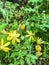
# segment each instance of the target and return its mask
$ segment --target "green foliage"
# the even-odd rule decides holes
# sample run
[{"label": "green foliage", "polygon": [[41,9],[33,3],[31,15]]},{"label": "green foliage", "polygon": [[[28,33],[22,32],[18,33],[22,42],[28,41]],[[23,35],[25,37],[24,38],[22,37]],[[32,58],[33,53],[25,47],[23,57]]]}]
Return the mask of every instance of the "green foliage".
[{"label": "green foliage", "polygon": [[0,25],[0,32],[8,25],[5,23],[1,24]]},{"label": "green foliage", "polygon": [[[23,0],[18,0],[18,1],[14,3],[9,1],[1,2],[0,0],[0,41],[2,37],[3,38],[5,42],[10,42],[11,44],[12,45],[7,46],[11,48],[11,50],[7,53],[3,52],[5,51],[0,50],[0,65],[34,65],[32,64],[36,65],[37,61],[36,63],[37,60],[43,61],[47,59],[49,59],[49,0],[31,0],[25,1],[27,0],[21,1]],[[8,32],[16,30],[17,33],[20,33],[20,37],[19,37],[21,41],[20,43],[15,42],[15,43],[13,46],[12,43],[11,39],[10,41],[7,41],[7,38],[8,34],[2,34],[2,30],[6,30],[4,31]],[[36,52],[38,51],[35,50],[35,46],[40,44],[37,44],[37,41],[38,37],[42,39],[44,42],[44,43],[40,45],[42,49],[40,52],[42,52],[42,55],[40,56],[36,56]],[[34,38],[33,42],[31,38],[31,41],[30,38],[26,38],[26,35],[28,35],[27,31],[28,31],[30,32],[31,30],[34,35],[35,33],[35,36],[33,36],[32,35],[30,36]],[[21,29],[20,26],[22,24],[26,25],[25,26],[23,31],[22,29],[23,27],[23,25]]]}]

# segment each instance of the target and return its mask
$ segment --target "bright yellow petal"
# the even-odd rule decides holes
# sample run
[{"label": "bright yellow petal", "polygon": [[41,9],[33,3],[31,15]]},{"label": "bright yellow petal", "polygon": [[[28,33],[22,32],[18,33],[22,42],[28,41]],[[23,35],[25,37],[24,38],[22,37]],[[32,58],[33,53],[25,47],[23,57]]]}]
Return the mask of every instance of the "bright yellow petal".
[{"label": "bright yellow petal", "polygon": [[20,29],[23,30],[25,29],[25,24],[20,24]]},{"label": "bright yellow petal", "polygon": [[11,48],[6,47],[2,50],[4,51],[7,52],[12,49],[9,49]]},{"label": "bright yellow petal", "polygon": [[32,35],[32,31],[30,31],[29,34]]},{"label": "bright yellow petal", "polygon": [[5,47],[10,45],[10,42],[6,42],[8,43],[4,44]]},{"label": "bright yellow petal", "polygon": [[16,30],[15,29],[13,33],[16,34]]},{"label": "bright yellow petal", "polygon": [[32,31],[28,31],[26,32],[30,35],[32,35]]},{"label": "bright yellow petal", "polygon": [[36,51],[41,51],[42,49],[40,45],[36,45],[35,47]]},{"label": "bright yellow petal", "polygon": [[27,32],[31,37],[31,35],[34,36],[35,34],[31,32],[33,31],[27,31]]},{"label": "bright yellow petal", "polygon": [[20,39],[15,38],[17,39],[15,40],[19,43],[20,43]]},{"label": "bright yellow petal", "polygon": [[13,35],[13,32],[11,31],[7,33],[10,37],[11,36]]},{"label": "bright yellow petal", "polygon": [[9,36],[8,35],[7,40],[11,40],[11,37]]},{"label": "bright yellow petal", "polygon": [[16,34],[16,37],[19,37],[20,35],[21,34]]},{"label": "bright yellow petal", "polygon": [[14,38],[12,41],[12,44],[16,43],[15,42]]},{"label": "bright yellow petal", "polygon": [[12,31],[6,33],[10,35],[11,32],[12,34]]},{"label": "bright yellow petal", "polygon": [[8,32],[6,33],[10,35],[10,32]]},{"label": "bright yellow petal", "polygon": [[1,40],[1,45],[5,44],[4,43],[3,37]]}]

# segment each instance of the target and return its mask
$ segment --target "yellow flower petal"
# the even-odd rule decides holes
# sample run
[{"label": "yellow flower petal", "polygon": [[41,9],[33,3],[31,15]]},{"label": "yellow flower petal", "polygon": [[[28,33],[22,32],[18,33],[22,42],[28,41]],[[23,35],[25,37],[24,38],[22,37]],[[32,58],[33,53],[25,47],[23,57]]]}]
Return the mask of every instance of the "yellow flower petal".
[{"label": "yellow flower petal", "polygon": [[26,35],[26,37],[29,37],[31,35]]},{"label": "yellow flower petal", "polygon": [[15,29],[13,33],[16,34],[16,30]]},{"label": "yellow flower petal", "polygon": [[15,40],[19,43],[20,43],[20,39],[15,38],[17,39]]},{"label": "yellow flower petal", "polygon": [[8,43],[4,44],[5,47],[10,45],[10,42],[6,42]]},{"label": "yellow flower petal", "polygon": [[4,43],[4,40],[2,38],[1,40],[1,45],[5,44]]},{"label": "yellow flower petal", "polygon": [[32,36],[32,41],[36,41],[35,40]]},{"label": "yellow flower petal", "polygon": [[35,34],[32,33],[32,31],[27,31],[27,32],[30,36],[34,36]]},{"label": "yellow flower petal", "polygon": [[11,36],[13,35],[13,32],[11,31],[7,33],[10,37]]},{"label": "yellow flower petal", "polygon": [[32,31],[28,31],[26,32],[30,35],[32,35]]},{"label": "yellow flower petal", "polygon": [[11,48],[6,47],[2,50],[4,51],[7,52],[12,49],[9,49]]},{"label": "yellow flower petal", "polygon": [[38,37],[37,42],[37,44],[41,44],[45,42],[43,41],[42,40],[42,39]]},{"label": "yellow flower petal", "polygon": [[36,56],[41,56],[42,54],[42,52],[38,52],[40,51],[36,52]]},{"label": "yellow flower petal", "polygon": [[23,30],[25,29],[25,24],[20,24],[20,29]]},{"label": "yellow flower petal", "polygon": [[34,39],[31,35],[29,39],[30,41],[34,41]]},{"label": "yellow flower petal", "polygon": [[41,46],[40,45],[36,45],[35,47],[36,51],[41,51]]},{"label": "yellow flower petal", "polygon": [[29,39],[31,42],[32,39],[31,35]]},{"label": "yellow flower petal", "polygon": [[16,37],[19,37],[20,35],[21,34],[16,34]]},{"label": "yellow flower petal", "polygon": [[7,40],[11,40],[11,37],[9,36],[8,35]]},{"label": "yellow flower petal", "polygon": [[12,44],[16,43],[15,42],[14,38],[12,41]]}]

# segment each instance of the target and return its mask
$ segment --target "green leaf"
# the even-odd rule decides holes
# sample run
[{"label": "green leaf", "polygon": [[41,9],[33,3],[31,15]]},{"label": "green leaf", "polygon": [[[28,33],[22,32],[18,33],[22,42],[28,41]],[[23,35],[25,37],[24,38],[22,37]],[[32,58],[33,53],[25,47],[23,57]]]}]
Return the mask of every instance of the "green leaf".
[{"label": "green leaf", "polygon": [[0,65],[2,65],[1,62]]},{"label": "green leaf", "polygon": [[28,65],[32,65],[29,57],[26,57],[26,62]]},{"label": "green leaf", "polygon": [[12,26],[13,31],[14,30],[18,28],[18,23],[16,22],[14,22]]},{"label": "green leaf", "polygon": [[47,52],[43,52],[43,57],[48,58],[49,58],[49,54],[48,56]]},{"label": "green leaf", "polygon": [[10,63],[9,65],[15,65],[11,63]]},{"label": "green leaf", "polygon": [[17,52],[12,51],[14,52],[11,54],[11,57],[15,58],[13,57],[17,56]]},{"label": "green leaf", "polygon": [[32,64],[36,65],[36,60],[35,60],[31,58],[31,60]]},{"label": "green leaf", "polygon": [[42,0],[28,0],[28,3],[32,2],[33,3],[42,2]]},{"label": "green leaf", "polygon": [[6,16],[6,10],[1,8],[0,9],[1,14],[2,13],[4,19]]},{"label": "green leaf", "polygon": [[34,21],[38,21],[39,17],[38,19],[38,16],[32,16],[30,19]]},{"label": "green leaf", "polygon": [[32,54],[28,54],[27,57],[30,58],[31,62],[36,65],[37,56],[36,58],[36,56]]},{"label": "green leaf", "polygon": [[0,32],[5,28],[7,24],[5,23],[1,24],[0,25]]},{"label": "green leaf", "polygon": [[24,60],[22,59],[20,59],[20,65],[24,65]]}]

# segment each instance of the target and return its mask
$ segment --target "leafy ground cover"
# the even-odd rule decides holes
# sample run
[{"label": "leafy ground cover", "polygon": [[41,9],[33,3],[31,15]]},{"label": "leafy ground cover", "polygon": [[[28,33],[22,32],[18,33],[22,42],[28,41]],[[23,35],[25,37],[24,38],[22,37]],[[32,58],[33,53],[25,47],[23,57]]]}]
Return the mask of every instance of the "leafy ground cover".
[{"label": "leafy ground cover", "polygon": [[8,0],[5,1],[1,0],[0,3],[0,65],[49,65],[49,0],[17,0],[13,1],[15,0],[11,1],[10,0],[6,1]]}]

